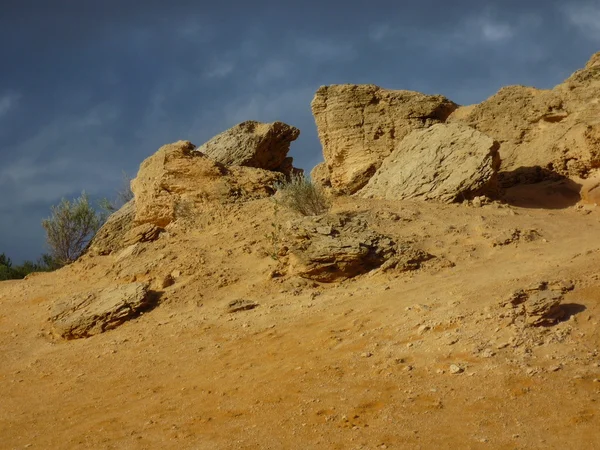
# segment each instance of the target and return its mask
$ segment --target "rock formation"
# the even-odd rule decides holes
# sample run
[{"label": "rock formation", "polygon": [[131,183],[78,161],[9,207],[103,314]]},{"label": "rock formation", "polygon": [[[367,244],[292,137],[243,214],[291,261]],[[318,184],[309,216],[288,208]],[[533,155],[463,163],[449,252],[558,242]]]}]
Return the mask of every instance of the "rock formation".
[{"label": "rock formation", "polygon": [[303,218],[291,223],[285,235],[284,244],[289,253],[289,273],[293,275],[321,282],[332,282],[345,280],[381,267],[387,269],[398,267],[401,270],[413,270],[419,267],[421,262],[431,258],[431,256],[408,245],[399,246],[390,238],[370,229],[366,221],[360,218],[342,214],[329,215]]},{"label": "rock formation", "polygon": [[574,288],[573,283],[565,281],[550,283],[543,281],[530,287],[516,291],[507,301],[501,303],[501,306],[513,309],[515,316],[523,319],[525,325],[530,326],[550,325],[555,323],[564,317],[566,311],[560,306],[565,294]]},{"label": "rock formation", "polygon": [[361,189],[378,170],[382,163],[411,131],[429,127],[438,123],[460,123],[468,125],[498,141],[501,164],[499,177],[502,186],[507,187],[515,184],[537,182],[545,179],[588,178],[600,163],[600,52],[592,57],[584,68],[576,72],[563,83],[549,90],[520,86],[505,87],[481,104],[461,107],[442,96],[429,96],[415,92],[386,90],[372,85],[336,85],[320,87],[311,104],[322,145],[325,162],[315,169],[315,182],[322,184],[330,183],[335,193],[352,194]]},{"label": "rock formation", "polygon": [[187,211],[210,204],[219,204],[243,201],[269,196],[274,193],[274,184],[284,180],[283,176],[303,172],[293,167],[293,159],[287,156],[290,144],[300,134],[298,129],[280,122],[269,124],[250,121],[240,124],[218,135],[199,148],[188,141],[179,141],[162,147],[142,163],[136,178],[131,183],[134,199],[112,215],[91,242],[88,252],[93,255],[106,255],[138,242],[153,241],[171,223]]},{"label": "rock formation", "polygon": [[413,131],[401,141],[391,155],[384,160],[382,165],[366,186],[358,194],[364,197],[392,199],[420,198],[426,200],[440,200],[446,202],[468,199],[495,190],[496,173],[500,163],[498,152],[498,143],[491,138],[466,125],[454,124],[436,124],[429,128]]},{"label": "rock formation", "polygon": [[254,121],[246,121],[235,126],[214,137],[196,150],[204,154],[214,161],[227,166],[244,166],[282,172],[289,175],[293,170],[292,159],[287,157],[291,142],[297,139],[300,133],[298,129],[281,122],[267,123],[262,123]]},{"label": "rock formation", "polygon": [[136,211],[134,200],[130,200],[117,211],[112,214],[96,234],[90,243],[88,253],[92,255],[106,255],[116,251],[123,247],[123,237],[131,230]]},{"label": "rock formation", "polygon": [[114,328],[137,315],[151,304],[152,300],[148,292],[148,285],[143,283],[133,283],[125,285],[113,286],[97,291],[92,291],[71,296],[58,301],[51,319],[55,332],[65,339],[74,339],[88,337]]},{"label": "rock formation", "polygon": [[550,90],[542,90],[521,86],[511,86],[503,88],[496,94],[480,104],[459,108],[449,117],[448,122],[463,122],[501,142],[500,153],[502,161],[501,175],[505,185],[526,182],[536,182],[545,177],[560,176],[586,178],[592,170],[600,166],[600,81],[600,53],[593,56],[585,68],[576,72],[563,83]]},{"label": "rock formation", "polygon": [[195,149],[194,145],[188,141],[180,141],[163,147],[143,162],[137,176],[132,182],[132,189],[135,195],[136,205],[135,225],[150,223],[163,228],[176,219],[179,206],[186,203],[195,205],[213,202],[225,203],[267,196],[273,194],[273,185],[282,179],[280,173],[255,168],[235,166],[228,168],[214,161]]},{"label": "rock formation", "polygon": [[430,96],[415,92],[386,90],[373,85],[332,85],[319,88],[311,104],[324,154],[325,163],[330,174],[331,184],[335,191],[344,194],[351,194],[362,188],[400,141],[412,130],[429,127],[434,124],[443,122],[457,108],[456,104],[442,96]]}]

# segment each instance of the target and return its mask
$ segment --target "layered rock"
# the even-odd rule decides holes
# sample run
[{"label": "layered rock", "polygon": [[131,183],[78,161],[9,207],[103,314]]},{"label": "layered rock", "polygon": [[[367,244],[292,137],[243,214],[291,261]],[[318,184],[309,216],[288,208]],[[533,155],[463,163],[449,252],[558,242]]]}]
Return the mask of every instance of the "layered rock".
[{"label": "layered rock", "polygon": [[57,334],[66,339],[74,339],[87,337],[110,330],[135,317],[141,312],[152,304],[153,299],[148,290],[148,285],[144,283],[133,283],[125,285],[113,286],[101,290],[82,293],[59,300],[50,319]]},{"label": "layered rock", "polygon": [[495,191],[496,187],[496,174],[500,164],[498,153],[499,144],[493,139],[470,127],[460,124],[436,124],[429,128],[413,131],[401,141],[391,155],[383,161],[382,166],[359,193],[361,197],[370,198],[398,199],[417,198],[428,200],[438,200],[446,202],[468,199]]},{"label": "layered rock", "polygon": [[135,195],[136,207],[134,225],[137,226],[148,223],[163,228],[175,220],[182,204],[200,205],[212,202],[225,203],[268,196],[274,193],[273,185],[282,179],[282,174],[261,169],[236,166],[228,168],[195,150],[195,146],[190,141],[181,141],[161,147],[157,152],[142,163],[137,176],[132,182],[132,189]]},{"label": "layered rock", "polygon": [[342,281],[378,268],[406,270],[412,270],[418,268],[421,262],[431,258],[431,256],[407,244],[399,245],[390,238],[370,229],[366,221],[361,218],[340,214],[306,217],[291,223],[286,233],[284,242],[289,254],[289,274],[322,282]]},{"label": "layered rock", "polygon": [[331,182],[330,175],[329,171],[325,162],[323,162],[316,165],[312,170],[310,174],[311,179],[313,183],[314,183],[322,188],[331,188]]},{"label": "layered rock", "polygon": [[88,253],[92,255],[106,255],[123,248],[123,238],[132,228],[136,213],[135,200],[130,200],[117,211],[111,215],[105,223],[96,234],[90,243],[88,249]]},{"label": "layered rock", "polygon": [[521,289],[513,293],[508,300],[501,303],[504,308],[513,308],[516,317],[521,317],[525,325],[532,326],[537,326],[550,325],[554,324],[565,316],[565,309],[560,305],[563,299],[565,294],[575,288],[572,282],[565,281],[550,283],[543,281],[525,289]]},{"label": "layered rock", "polygon": [[544,178],[560,176],[586,178],[592,170],[600,166],[600,74],[600,53],[593,56],[585,68],[576,72],[563,83],[550,90],[542,90],[521,86],[507,86],[481,104],[459,108],[449,117],[448,122],[463,122],[491,136],[501,143],[500,153],[502,160],[502,177],[505,185],[539,181]]},{"label": "layered rock", "polygon": [[437,95],[431,96],[415,92],[387,90],[373,85],[332,85],[319,88],[311,104],[312,110],[316,123],[331,184],[334,190],[340,193],[351,194],[361,189],[380,166],[382,162],[405,136],[415,129],[426,128],[434,124],[442,122],[457,108],[456,104],[444,97]]},{"label": "layered rock", "polygon": [[243,166],[275,171],[289,174],[293,171],[292,158],[287,157],[291,143],[299,136],[301,130],[281,122],[267,123],[262,123],[254,121],[246,121],[235,126],[214,137],[196,150],[217,162],[226,166]]}]

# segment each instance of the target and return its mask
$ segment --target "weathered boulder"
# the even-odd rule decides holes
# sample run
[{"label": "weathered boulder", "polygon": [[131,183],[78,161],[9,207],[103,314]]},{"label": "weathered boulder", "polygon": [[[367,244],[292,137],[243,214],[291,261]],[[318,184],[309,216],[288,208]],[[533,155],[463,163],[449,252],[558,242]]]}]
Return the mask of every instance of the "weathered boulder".
[{"label": "weathered boulder", "polygon": [[334,190],[340,193],[351,194],[361,189],[403,138],[413,130],[427,127],[442,122],[456,109],[457,105],[443,96],[422,94],[416,92],[396,90],[388,90],[372,85],[333,85],[320,87],[317,91],[311,105],[323,151],[326,166],[330,174],[331,184]]},{"label": "weathered boulder", "polygon": [[322,282],[342,281],[381,267],[386,269],[397,268],[401,270],[410,270],[418,268],[421,262],[431,258],[431,256],[408,245],[399,246],[390,238],[369,229],[366,221],[360,218],[342,214],[330,214],[332,215],[305,217],[290,223],[289,228],[285,234],[284,244],[288,252],[289,274]]},{"label": "weathered boulder", "polygon": [[565,310],[561,307],[561,303],[566,293],[574,288],[573,282],[561,282],[549,283],[544,281],[525,289],[521,289],[513,293],[511,297],[506,301],[501,302],[501,306],[505,307],[513,308],[517,316],[522,316],[524,321],[525,325],[532,326],[551,325],[563,318],[565,314]]},{"label": "weathered boulder", "polygon": [[331,182],[330,175],[329,171],[325,162],[323,162],[316,165],[312,170],[310,174],[312,182],[322,188],[331,188]]},{"label": "weathered boulder", "polygon": [[214,137],[195,150],[202,153],[211,159],[226,166],[244,166],[282,172],[288,174],[294,170],[291,158],[287,157],[291,142],[297,139],[300,133],[298,129],[282,122],[264,123],[253,121],[246,121],[235,126]]},{"label": "weathered boulder", "polygon": [[540,176],[547,178],[559,176],[586,178],[592,171],[600,166],[600,94],[600,53],[594,55],[585,68],[576,72],[563,83],[550,90],[543,90],[521,86],[504,87],[496,94],[480,104],[459,108],[448,118],[448,122],[460,122],[465,123],[494,138],[501,143],[500,154],[502,160],[501,177],[503,185],[508,186],[518,183],[540,181]]},{"label": "weathered boulder", "polygon": [[142,311],[151,305],[152,299],[148,291],[148,283],[132,283],[124,285],[113,286],[97,291],[92,291],[71,296],[58,301],[50,320],[56,333],[66,339],[74,339],[92,336],[114,328],[135,317]]},{"label": "weathered boulder", "polygon": [[91,241],[87,252],[91,255],[106,255],[123,248],[123,238],[132,228],[136,212],[134,200],[130,200],[117,211],[110,216]]},{"label": "weathered boulder", "polygon": [[273,185],[283,179],[283,174],[255,168],[234,166],[229,168],[212,160],[202,153],[195,150],[195,146],[190,141],[181,141],[161,147],[156,153],[145,160],[141,165],[137,176],[132,182],[132,189],[135,196],[136,206],[134,226],[150,223],[159,228],[163,228],[176,219],[182,204],[200,207],[211,202],[226,203],[248,200],[268,196],[274,193]]},{"label": "weathered boulder", "polygon": [[497,171],[500,164],[498,153],[498,143],[488,136],[462,124],[436,124],[429,128],[413,131],[400,143],[358,195],[367,198],[402,199],[413,198],[450,202],[467,199],[494,191]]}]

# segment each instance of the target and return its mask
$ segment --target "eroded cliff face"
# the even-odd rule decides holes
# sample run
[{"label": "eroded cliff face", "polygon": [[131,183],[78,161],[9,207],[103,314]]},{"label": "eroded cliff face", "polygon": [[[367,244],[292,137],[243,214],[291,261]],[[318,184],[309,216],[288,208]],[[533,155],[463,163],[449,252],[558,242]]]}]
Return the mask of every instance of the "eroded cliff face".
[{"label": "eroded cliff face", "polygon": [[[518,86],[505,87],[481,104],[460,108],[449,117],[448,121],[465,123],[497,139],[501,145],[500,151],[502,162],[501,175],[506,185],[527,182],[539,181],[540,176],[556,176],[587,178],[600,164],[600,54],[595,54],[585,67],[551,90],[541,90],[530,87]],[[542,172],[533,170],[536,166],[542,168]]]},{"label": "eroded cliff face", "polygon": [[332,188],[338,193],[353,194],[365,185],[381,165],[382,161],[389,156],[397,144],[412,130],[428,127],[436,123],[442,123],[459,106],[442,96],[432,96],[410,91],[397,91],[383,89],[374,85],[332,85],[319,88],[311,104],[323,150],[324,157]]},{"label": "eroded cliff face", "polygon": [[413,130],[427,128],[437,123],[460,123],[470,126],[500,143],[499,154],[502,161],[499,177],[503,186],[534,182],[549,178],[587,178],[600,166],[600,53],[594,55],[583,69],[577,71],[563,83],[550,90],[544,90],[522,86],[508,86],[480,104],[460,107],[443,96],[430,96],[414,92],[386,90],[372,85],[336,85],[320,87],[311,104],[323,149],[324,161],[315,171],[319,183],[331,186],[334,192],[341,194],[353,194],[365,186],[383,163],[401,144],[402,140]]}]

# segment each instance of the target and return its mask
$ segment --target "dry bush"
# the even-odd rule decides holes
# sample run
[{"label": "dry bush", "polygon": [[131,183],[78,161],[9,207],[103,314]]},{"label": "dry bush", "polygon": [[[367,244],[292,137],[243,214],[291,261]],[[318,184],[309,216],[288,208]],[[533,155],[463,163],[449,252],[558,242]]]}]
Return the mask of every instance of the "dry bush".
[{"label": "dry bush", "polygon": [[275,187],[279,196],[275,200],[279,205],[297,212],[305,216],[319,215],[327,212],[330,207],[330,203],[325,193],[322,188],[315,184],[308,178],[301,174],[293,174],[289,180],[279,183]]},{"label": "dry bush", "polygon": [[47,242],[50,249],[52,258],[60,265],[68,264],[76,260],[82,253],[91,239],[96,233],[103,223],[102,216],[96,212],[89,202],[88,196],[84,192],[80,197],[72,201],[63,199],[60,204],[51,208],[52,213],[50,217],[42,221],[42,225],[47,234]]}]

